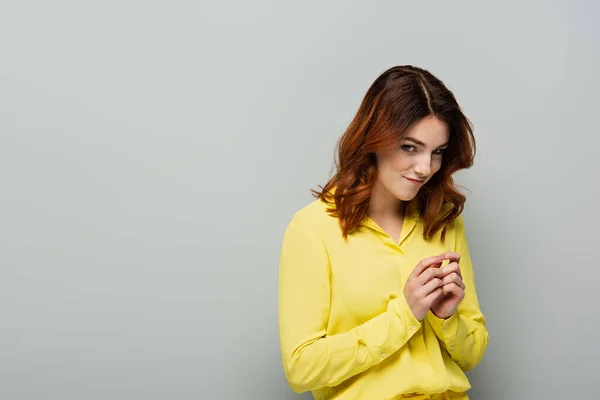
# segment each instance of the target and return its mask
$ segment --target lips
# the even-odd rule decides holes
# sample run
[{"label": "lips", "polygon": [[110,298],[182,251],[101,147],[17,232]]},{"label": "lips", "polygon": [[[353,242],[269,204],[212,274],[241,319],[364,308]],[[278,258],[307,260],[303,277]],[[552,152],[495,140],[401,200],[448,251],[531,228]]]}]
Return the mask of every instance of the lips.
[{"label": "lips", "polygon": [[422,183],[425,181],[423,180],[413,179],[406,177],[404,177],[408,180],[414,183]]}]

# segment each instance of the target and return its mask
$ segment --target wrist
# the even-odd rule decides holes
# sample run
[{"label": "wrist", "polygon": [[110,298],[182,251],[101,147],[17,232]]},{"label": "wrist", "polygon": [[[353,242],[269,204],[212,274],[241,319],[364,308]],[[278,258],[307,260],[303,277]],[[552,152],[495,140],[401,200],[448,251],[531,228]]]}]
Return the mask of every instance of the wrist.
[{"label": "wrist", "polygon": [[447,314],[437,314],[432,310],[430,310],[433,315],[439,319],[444,320],[446,320],[450,318],[454,315],[455,312],[445,315]]}]

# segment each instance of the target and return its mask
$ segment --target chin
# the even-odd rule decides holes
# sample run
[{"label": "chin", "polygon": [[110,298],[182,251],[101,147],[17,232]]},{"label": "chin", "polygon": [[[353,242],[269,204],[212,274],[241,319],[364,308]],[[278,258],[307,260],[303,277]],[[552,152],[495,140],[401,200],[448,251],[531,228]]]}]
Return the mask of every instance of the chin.
[{"label": "chin", "polygon": [[409,201],[413,200],[418,192],[414,192],[416,193],[394,193],[394,197],[399,200],[402,201]]}]

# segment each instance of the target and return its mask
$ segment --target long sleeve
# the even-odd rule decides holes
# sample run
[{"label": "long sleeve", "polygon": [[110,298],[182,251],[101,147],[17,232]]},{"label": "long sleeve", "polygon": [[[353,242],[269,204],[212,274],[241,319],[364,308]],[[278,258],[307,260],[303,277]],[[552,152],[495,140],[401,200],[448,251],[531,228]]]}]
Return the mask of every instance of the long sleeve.
[{"label": "long sleeve", "polygon": [[293,219],[285,232],[280,259],[279,282],[279,323],[280,343],[284,370],[291,388],[298,393],[337,385],[379,363],[404,346],[420,327],[422,323],[415,319],[403,295],[389,301],[386,311],[344,333],[332,335],[327,335],[327,330],[331,300],[331,271],[327,249],[320,235]]},{"label": "long sleeve", "polygon": [[461,258],[459,263],[465,287],[465,296],[454,314],[447,319],[440,319],[429,310],[427,318],[441,344],[460,368],[468,372],[479,364],[486,350],[489,338],[485,317],[481,312],[476,292],[474,273],[465,230],[463,217],[459,216],[456,220],[456,246],[454,251],[460,254]]}]

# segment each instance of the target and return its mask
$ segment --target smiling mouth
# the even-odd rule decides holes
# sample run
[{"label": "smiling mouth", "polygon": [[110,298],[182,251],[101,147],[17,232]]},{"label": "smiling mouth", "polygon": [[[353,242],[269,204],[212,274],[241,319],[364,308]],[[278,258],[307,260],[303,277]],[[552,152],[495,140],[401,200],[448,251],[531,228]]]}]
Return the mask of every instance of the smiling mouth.
[{"label": "smiling mouth", "polygon": [[405,177],[405,179],[409,180],[411,182],[415,183],[420,184],[424,182],[424,180],[418,180]]}]

